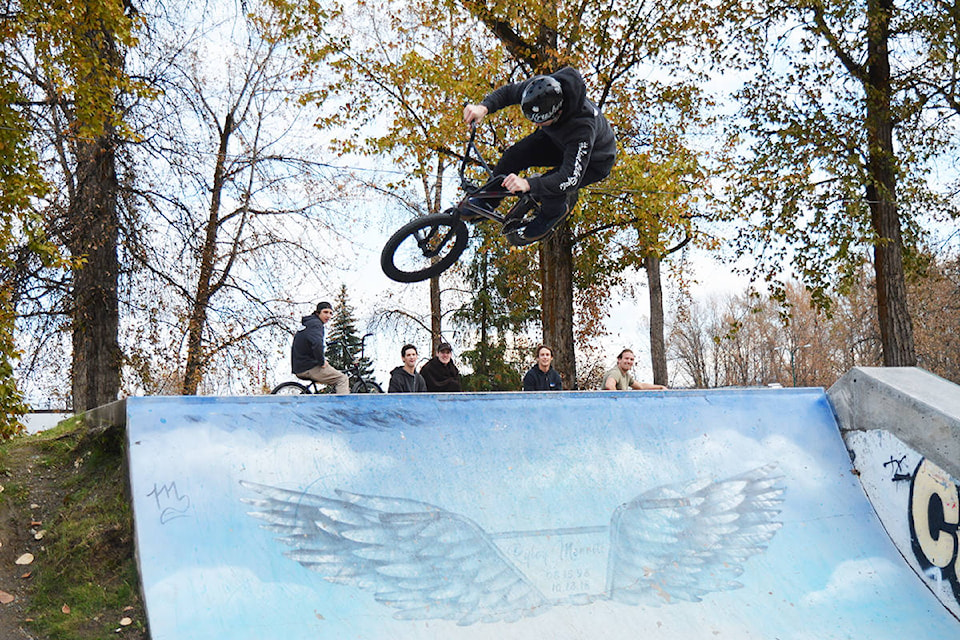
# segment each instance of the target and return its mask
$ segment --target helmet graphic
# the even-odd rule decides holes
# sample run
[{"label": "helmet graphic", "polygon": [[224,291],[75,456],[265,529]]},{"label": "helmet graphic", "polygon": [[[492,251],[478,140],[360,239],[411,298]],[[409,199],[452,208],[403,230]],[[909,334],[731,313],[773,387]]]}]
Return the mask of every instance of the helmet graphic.
[{"label": "helmet graphic", "polygon": [[557,80],[549,76],[537,76],[532,79],[524,90],[521,99],[521,107],[525,116],[534,123],[540,124],[555,118],[559,113],[563,99],[561,85]]}]

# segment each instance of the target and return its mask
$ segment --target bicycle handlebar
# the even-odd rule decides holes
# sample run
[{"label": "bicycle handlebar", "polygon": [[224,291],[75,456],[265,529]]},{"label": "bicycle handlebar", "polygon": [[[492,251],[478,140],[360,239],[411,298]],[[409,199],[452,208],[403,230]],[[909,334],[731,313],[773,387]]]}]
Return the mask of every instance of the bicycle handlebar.
[{"label": "bicycle handlebar", "polygon": [[477,190],[479,187],[467,179],[465,173],[467,164],[470,158],[472,152],[476,159],[481,165],[487,174],[489,179],[493,177],[493,172],[477,148],[475,142],[478,127],[476,123],[471,123],[469,140],[466,144],[459,170],[462,188],[469,193]]}]

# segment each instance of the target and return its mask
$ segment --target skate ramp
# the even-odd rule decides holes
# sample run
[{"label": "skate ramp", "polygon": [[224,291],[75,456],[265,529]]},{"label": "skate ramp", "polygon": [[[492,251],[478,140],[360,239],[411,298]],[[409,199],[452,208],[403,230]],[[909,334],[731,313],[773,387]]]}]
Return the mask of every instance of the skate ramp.
[{"label": "skate ramp", "polygon": [[825,393],[820,389],[214,398],[130,398],[126,403],[131,484],[140,570],[152,639],[545,639],[556,640],[662,638],[705,639],[956,638],[960,624],[910,568],[884,531],[853,471]]},{"label": "skate ramp", "polygon": [[919,368],[865,368],[853,368],[831,387],[828,394],[837,415],[841,432],[861,483],[885,530],[915,573],[955,616],[960,617],[960,421],[960,387]]}]

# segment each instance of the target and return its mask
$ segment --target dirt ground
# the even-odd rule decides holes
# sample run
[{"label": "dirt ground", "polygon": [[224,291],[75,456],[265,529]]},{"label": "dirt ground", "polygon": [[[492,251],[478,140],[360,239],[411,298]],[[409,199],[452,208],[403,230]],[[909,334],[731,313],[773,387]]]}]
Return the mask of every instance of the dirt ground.
[{"label": "dirt ground", "polygon": [[[53,516],[52,506],[61,502],[64,494],[58,492],[49,474],[42,474],[38,467],[39,453],[32,447],[11,447],[4,461],[5,470],[0,475],[0,484],[6,494],[0,502],[0,581],[0,590],[13,596],[14,600],[6,604],[0,604],[0,639],[37,638],[25,628],[26,606],[29,600],[28,590],[36,567],[37,558],[42,558],[45,547],[43,539],[36,539],[39,532],[43,530],[43,522]],[[30,564],[16,565],[17,559],[28,553],[35,558]]]},{"label": "dirt ground", "polygon": [[[70,521],[82,500],[101,499],[88,485],[114,484],[103,480],[104,459],[101,451],[94,479],[85,486],[77,480],[87,472],[90,444],[85,452],[68,452],[64,459],[50,453],[49,440],[47,446],[35,436],[25,436],[0,444],[0,593],[0,640],[49,640],[39,630],[68,622],[69,630],[58,630],[56,637],[78,640],[103,640],[107,626],[111,637],[148,639],[138,587],[129,599],[130,607],[111,607],[95,610],[81,619],[80,609],[93,607],[97,602],[76,603],[72,609],[67,601],[72,586],[62,575],[77,575],[70,553],[53,563],[51,552],[59,534],[76,524]],[[81,531],[82,543],[75,546],[90,548],[76,553],[76,561],[98,569],[104,567],[96,580],[105,584],[130,581],[129,576],[117,568],[125,563],[130,568],[133,551],[132,534],[116,535],[118,529],[130,530],[132,525],[121,523],[97,523],[90,532]],[[41,580],[48,599],[63,597],[63,602],[45,604],[35,595]],[[119,453],[109,452],[106,463],[117,465],[116,475],[122,465]],[[116,486],[98,489],[105,495],[116,497]],[[71,491],[83,492],[84,498],[71,495]],[[41,625],[30,616],[43,619]]]}]

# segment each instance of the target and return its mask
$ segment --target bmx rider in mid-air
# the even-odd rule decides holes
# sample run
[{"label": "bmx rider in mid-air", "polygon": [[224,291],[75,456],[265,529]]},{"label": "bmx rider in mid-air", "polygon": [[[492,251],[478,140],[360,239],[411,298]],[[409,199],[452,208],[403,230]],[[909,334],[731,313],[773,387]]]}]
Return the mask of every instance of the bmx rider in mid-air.
[{"label": "bmx rider in mid-air", "polygon": [[[525,116],[537,126],[536,130],[507,149],[493,170],[494,175],[504,175],[502,186],[512,193],[528,193],[541,203],[540,213],[516,234],[518,245],[530,244],[547,236],[571,211],[576,203],[578,188],[606,179],[615,163],[616,143],[612,129],[598,108],[586,96],[586,87],[580,73],[572,67],[565,67],[553,74],[536,76],[522,82],[508,84],[493,91],[478,104],[471,104],[464,107],[463,118],[467,124],[478,124],[485,115],[511,105],[519,104]],[[544,175],[527,178],[520,177],[516,174],[532,167],[551,167]],[[487,199],[476,204],[494,209],[499,202]]]}]

